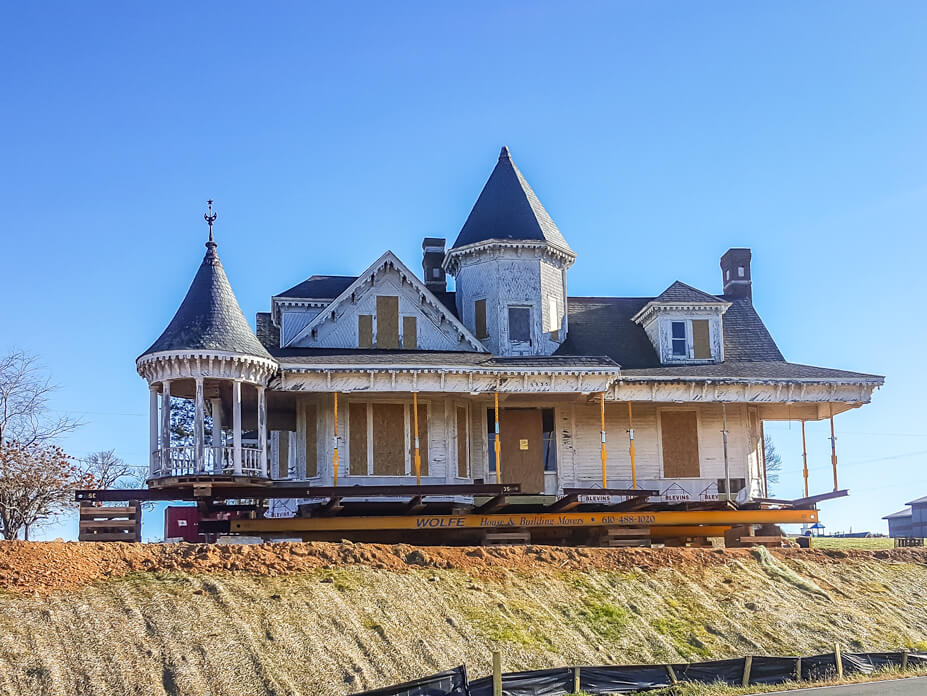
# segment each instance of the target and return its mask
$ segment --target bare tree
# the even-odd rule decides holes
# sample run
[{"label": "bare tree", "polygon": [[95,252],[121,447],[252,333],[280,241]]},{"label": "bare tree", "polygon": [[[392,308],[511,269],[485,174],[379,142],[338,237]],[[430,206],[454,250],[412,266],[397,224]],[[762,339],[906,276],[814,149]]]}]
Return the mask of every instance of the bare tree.
[{"label": "bare tree", "polygon": [[772,496],[773,485],[779,483],[782,466],[782,458],[776,448],[770,435],[765,433],[763,445],[764,446],[766,477],[768,489],[765,496]]},{"label": "bare tree", "polygon": [[94,487],[93,477],[83,472],[59,447],[35,442],[25,445],[9,440],[0,446],[0,532],[7,541],[18,538],[20,530],[24,530],[24,536],[28,541],[30,528],[60,512],[73,502],[73,491],[78,488]]},{"label": "bare tree", "polygon": [[101,450],[90,454],[84,459],[80,461],[80,469],[86,474],[92,476],[96,487],[103,489],[140,487],[145,481],[146,468],[128,464],[122,459],[116,455],[115,450]]},{"label": "bare tree", "polygon": [[55,417],[49,414],[48,400],[56,387],[40,368],[37,357],[21,351],[14,351],[0,358],[0,448],[8,441],[15,441],[21,447],[27,449],[33,445],[47,445],[59,436],[78,427],[81,422],[66,415]]}]

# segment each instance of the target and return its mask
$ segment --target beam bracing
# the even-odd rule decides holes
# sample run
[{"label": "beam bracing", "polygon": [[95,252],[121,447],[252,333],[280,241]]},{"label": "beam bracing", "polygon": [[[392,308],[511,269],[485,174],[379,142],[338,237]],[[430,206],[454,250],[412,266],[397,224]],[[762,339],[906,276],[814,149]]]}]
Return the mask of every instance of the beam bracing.
[{"label": "beam bracing", "polygon": [[726,416],[726,403],[721,401],[722,411],[722,429],[723,455],[725,478],[725,490],[728,501],[731,499],[731,483],[729,466],[728,445],[728,434]]},{"label": "beam bracing", "polygon": [[629,425],[628,429],[629,443],[629,452],[631,468],[632,482],[632,488],[637,489],[636,474],[636,463],[635,458],[636,454],[635,449],[633,422],[632,405],[630,401],[627,402],[628,412],[628,417]]},{"label": "beam bracing", "polygon": [[804,494],[806,498],[809,496],[808,471],[808,459],[806,441],[805,421],[803,418],[801,421],[802,447],[803,470],[804,488]]},{"label": "beam bracing", "polygon": [[830,408],[830,425],[831,457],[833,472],[833,479],[834,491],[838,491],[837,459],[835,429],[834,422],[833,407],[831,403]]},{"label": "beam bracing", "polygon": [[501,443],[500,420],[498,390],[494,395],[495,441],[494,442],[496,483],[501,484]]},{"label": "beam bracing", "polygon": [[603,489],[607,488],[607,461],[606,438],[605,409],[605,394],[603,391],[600,395],[601,434],[601,456],[602,478],[602,485]]}]

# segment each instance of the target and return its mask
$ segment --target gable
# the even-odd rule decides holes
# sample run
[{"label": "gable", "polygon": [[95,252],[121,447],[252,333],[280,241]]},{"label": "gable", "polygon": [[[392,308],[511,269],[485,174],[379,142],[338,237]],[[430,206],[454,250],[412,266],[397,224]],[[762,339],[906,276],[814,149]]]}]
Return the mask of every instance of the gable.
[{"label": "gable", "polygon": [[482,346],[435,295],[402,264],[392,252],[388,252],[362,274],[331,303],[285,343],[285,347],[368,349],[373,348],[388,349],[460,351],[485,351]]}]

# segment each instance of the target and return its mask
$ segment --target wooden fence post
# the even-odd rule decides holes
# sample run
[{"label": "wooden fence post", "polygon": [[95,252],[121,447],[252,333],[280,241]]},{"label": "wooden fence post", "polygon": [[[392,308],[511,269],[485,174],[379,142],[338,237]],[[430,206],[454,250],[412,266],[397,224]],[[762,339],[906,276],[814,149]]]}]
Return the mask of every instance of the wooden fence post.
[{"label": "wooden fence post", "polygon": [[903,648],[901,659],[901,667],[902,671],[907,670],[908,666],[908,650]]},{"label": "wooden fence post", "polygon": [[573,689],[574,693],[579,693],[581,684],[580,671],[580,666],[575,666],[573,672]]},{"label": "wooden fence post", "polygon": [[501,654],[497,649],[492,652],[492,667],[493,689],[493,696],[502,696],[502,687]]},{"label": "wooden fence post", "polygon": [[835,659],[837,671],[838,678],[843,679],[843,668],[841,651],[841,647],[839,643],[835,643]]},{"label": "wooden fence post", "polygon": [[678,681],[677,677],[673,668],[671,664],[666,664],[665,667],[671,683],[675,685]]},{"label": "wooden fence post", "polygon": [[744,668],[743,672],[742,685],[745,687],[749,685],[753,657],[751,655],[745,657]]},{"label": "wooden fence post", "polygon": [[795,678],[796,681],[802,681],[802,660],[801,656],[796,657]]}]

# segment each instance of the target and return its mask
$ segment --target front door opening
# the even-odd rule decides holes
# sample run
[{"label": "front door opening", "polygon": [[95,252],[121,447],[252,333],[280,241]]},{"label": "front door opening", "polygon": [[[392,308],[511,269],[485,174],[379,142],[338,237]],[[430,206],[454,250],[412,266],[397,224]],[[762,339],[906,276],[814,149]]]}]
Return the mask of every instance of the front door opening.
[{"label": "front door opening", "polygon": [[[522,493],[543,493],[545,488],[545,471],[556,471],[556,453],[553,409],[509,408],[500,410],[501,452],[501,477],[503,483],[520,483]],[[489,409],[487,415],[489,450],[489,472],[495,474],[495,410]]]}]

